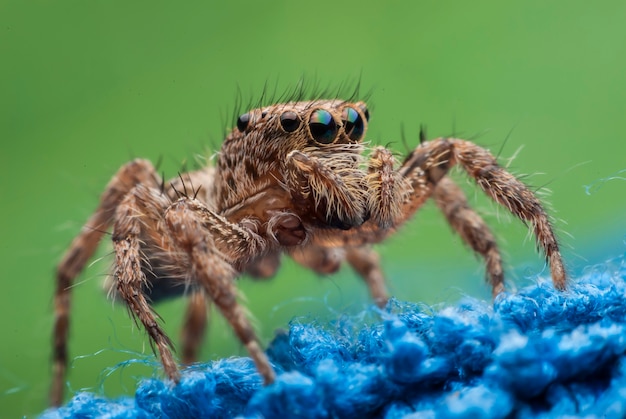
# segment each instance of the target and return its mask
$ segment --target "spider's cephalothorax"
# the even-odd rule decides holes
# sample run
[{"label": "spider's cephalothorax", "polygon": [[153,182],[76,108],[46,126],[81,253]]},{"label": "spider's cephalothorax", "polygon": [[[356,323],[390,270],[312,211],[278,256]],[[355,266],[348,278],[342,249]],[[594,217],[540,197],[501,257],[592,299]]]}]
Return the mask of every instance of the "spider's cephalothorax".
[{"label": "spider's cephalothorax", "polygon": [[[332,225],[332,219],[348,228],[362,223],[363,211],[353,220],[336,220],[336,213],[343,209],[328,207],[333,202],[319,202],[312,208],[310,200],[298,195],[310,194],[310,187],[319,187],[319,199],[323,199],[323,190],[341,187],[348,193],[363,195],[365,173],[361,168],[362,141],[366,129],[368,113],[364,103],[350,103],[335,101],[293,102],[251,111],[238,117],[237,126],[226,139],[219,154],[214,189],[214,194],[217,204],[216,210],[231,220],[238,222],[253,211],[262,225],[267,225],[271,218],[288,210],[302,218],[304,224]],[[327,169],[334,173],[320,173],[319,181],[332,180],[334,185],[319,185],[309,184],[306,166],[313,164],[310,169],[315,170],[317,160],[329,162]],[[293,245],[301,244],[300,240],[296,243],[280,243]],[[365,200],[358,196],[358,204]]]},{"label": "spider's cephalothorax", "polygon": [[[375,302],[382,307],[389,300],[378,257],[370,245],[384,240],[415,213],[427,199],[432,197],[452,227],[472,249],[484,258],[487,277],[495,296],[504,290],[501,258],[493,235],[480,216],[469,206],[461,189],[446,175],[452,166],[460,165],[488,195],[530,226],[549,263],[555,287],[565,289],[566,275],[555,235],[541,203],[525,185],[500,166],[488,151],[468,141],[447,137],[423,142],[399,163],[386,147],[365,148],[363,141],[369,117],[365,103],[336,100],[318,100],[279,104],[249,111],[238,118],[236,126],[223,143],[216,165],[183,174],[164,184],[149,161],[137,159],[123,166],[107,185],[99,206],[69,248],[58,267],[55,303],[52,404],[61,403],[66,366],[71,285],[95,250],[105,231],[111,226],[115,257],[112,281],[114,294],[125,303],[134,319],[145,328],[160,357],[167,376],[175,382],[179,379],[178,367],[172,355],[170,343],[148,301],[179,294],[187,289],[190,298],[183,331],[183,363],[194,361],[203,336],[209,302],[216,305],[249,352],[266,384],[275,380],[273,370],[241,305],[237,302],[234,278],[245,272],[255,277],[271,277],[279,267],[281,253],[285,253],[302,265],[320,273],[333,273],[344,260],[363,277]],[[193,193],[182,193],[191,185]]]}]

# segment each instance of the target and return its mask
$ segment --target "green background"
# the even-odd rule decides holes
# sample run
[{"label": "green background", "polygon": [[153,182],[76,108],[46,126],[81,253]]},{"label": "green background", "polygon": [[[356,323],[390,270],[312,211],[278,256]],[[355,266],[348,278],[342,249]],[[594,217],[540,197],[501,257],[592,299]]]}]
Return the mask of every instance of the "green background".
[{"label": "green background", "polygon": [[[266,82],[282,91],[304,78],[330,88],[360,80],[363,91],[371,91],[369,140],[403,150],[402,131],[411,147],[417,144],[419,124],[427,124],[429,137],[452,134],[468,137],[502,155],[503,162],[524,146],[510,166],[515,173],[529,175],[525,181],[548,194],[570,271],[575,275],[585,266],[624,252],[625,217],[626,5],[623,1],[437,1],[316,2],[104,1],[0,1],[0,92],[1,272],[0,417],[33,415],[45,408],[48,389],[53,272],[62,252],[96,205],[100,192],[117,168],[135,155],[164,162],[162,168],[172,177],[185,161],[218,148],[240,93],[243,104],[258,99]],[[108,243],[74,287],[70,385],[73,390],[90,389],[111,396],[131,394],[137,378],[159,372],[148,362],[106,370],[128,359],[151,359],[146,337],[128,319],[125,310],[107,300],[100,286],[111,262]],[[401,233],[379,247],[394,295],[400,298],[430,304],[455,301],[465,294],[488,299],[481,263],[455,237],[431,203]],[[240,281],[264,343],[293,317],[315,315],[328,320],[340,312],[357,312],[369,304],[365,288],[349,269],[322,280],[287,261],[273,282]],[[459,175],[475,205],[495,229],[506,257],[510,285],[522,286],[545,270],[525,227],[487,201]],[[215,316],[202,359],[245,354],[219,316]],[[173,337],[177,338],[184,302],[180,299],[157,307]]]}]

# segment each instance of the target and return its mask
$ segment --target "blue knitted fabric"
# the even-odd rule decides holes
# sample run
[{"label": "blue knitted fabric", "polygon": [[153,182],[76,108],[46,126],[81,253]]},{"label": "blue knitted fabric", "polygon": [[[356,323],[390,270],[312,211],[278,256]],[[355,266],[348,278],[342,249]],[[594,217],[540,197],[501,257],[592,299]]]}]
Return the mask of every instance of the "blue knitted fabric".
[{"label": "blue knitted fabric", "polygon": [[434,311],[425,306],[393,300],[384,310],[371,309],[358,316],[347,316],[328,324],[293,322],[287,332],[277,335],[267,351],[279,374],[272,386],[264,387],[249,358],[232,358],[209,363],[186,370],[179,385],[174,387],[167,381],[148,379],[141,383],[134,397],[111,400],[89,393],[78,393],[65,407],[44,412],[43,418],[90,417],[125,418],[225,418],[230,417],[257,418],[379,418],[420,417],[433,418],[469,418],[626,417],[626,262],[623,257],[593,267],[573,281],[567,292],[556,292],[549,281],[541,281],[517,292],[500,296],[494,304],[469,299]]}]

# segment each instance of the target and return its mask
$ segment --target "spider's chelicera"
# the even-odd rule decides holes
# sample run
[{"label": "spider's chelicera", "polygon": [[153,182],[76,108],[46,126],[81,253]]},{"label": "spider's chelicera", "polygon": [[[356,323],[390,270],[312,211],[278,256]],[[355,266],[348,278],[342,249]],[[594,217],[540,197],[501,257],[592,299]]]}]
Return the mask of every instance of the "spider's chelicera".
[{"label": "spider's chelicera", "polygon": [[[521,182],[505,170],[487,150],[462,139],[444,138],[423,142],[398,163],[391,151],[383,147],[368,148],[363,142],[369,117],[366,105],[339,100],[318,100],[279,104],[249,111],[238,118],[235,129],[225,139],[215,165],[184,174],[164,183],[149,160],[134,160],[121,167],[104,190],[99,206],[69,248],[58,267],[55,303],[52,404],[61,403],[67,360],[67,346],[71,285],[95,250],[104,233],[111,227],[115,257],[111,289],[127,306],[133,318],[145,328],[169,378],[175,382],[181,377],[171,350],[171,344],[148,301],[188,291],[189,303],[183,330],[183,363],[193,362],[202,340],[209,302],[216,305],[249,352],[266,384],[276,376],[236,295],[235,278],[245,273],[255,277],[270,277],[278,270],[282,253],[318,273],[334,273],[345,260],[365,281],[375,302],[383,307],[389,299],[378,257],[370,245],[383,241],[409,219],[429,198],[433,198],[451,226],[486,263],[486,275],[495,296],[504,290],[501,256],[493,235],[481,217],[469,205],[461,189],[447,175],[452,166],[460,165],[485,193],[531,227],[540,248],[546,253],[555,287],[565,289],[566,275],[553,229],[539,199]],[[193,194],[180,193],[192,184]]]}]

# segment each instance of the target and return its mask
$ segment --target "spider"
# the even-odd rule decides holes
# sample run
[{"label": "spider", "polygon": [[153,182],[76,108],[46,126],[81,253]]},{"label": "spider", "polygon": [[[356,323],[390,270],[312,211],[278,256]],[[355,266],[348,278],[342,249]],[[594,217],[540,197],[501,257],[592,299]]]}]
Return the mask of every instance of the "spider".
[{"label": "spider", "polygon": [[67,364],[70,294],[73,281],[93,254],[106,231],[111,227],[115,258],[112,277],[113,293],[126,304],[133,319],[145,329],[169,379],[175,383],[181,378],[170,341],[148,301],[185,293],[190,296],[183,329],[182,359],[185,364],[194,361],[203,337],[209,303],[215,304],[251,356],[265,384],[272,383],[276,375],[238,299],[235,279],[245,273],[258,278],[271,277],[278,269],[283,252],[312,271],[325,274],[335,272],[344,260],[363,278],[375,303],[383,307],[389,298],[378,256],[371,246],[394,234],[428,199],[432,197],[450,225],[471,248],[485,260],[487,278],[494,297],[504,290],[501,256],[493,234],[480,216],[469,205],[461,189],[447,175],[452,166],[460,165],[487,195],[532,227],[539,248],[544,250],[556,289],[565,289],[567,277],[553,228],[542,205],[529,188],[505,170],[487,150],[471,142],[453,137],[423,141],[400,162],[387,147],[369,147],[364,141],[370,114],[365,103],[334,99],[290,102],[255,109],[241,115],[222,145],[216,164],[183,174],[165,183],[148,160],[136,159],[122,166],[106,187],[99,205],[58,264],[54,311],[52,405],[61,404]]}]

